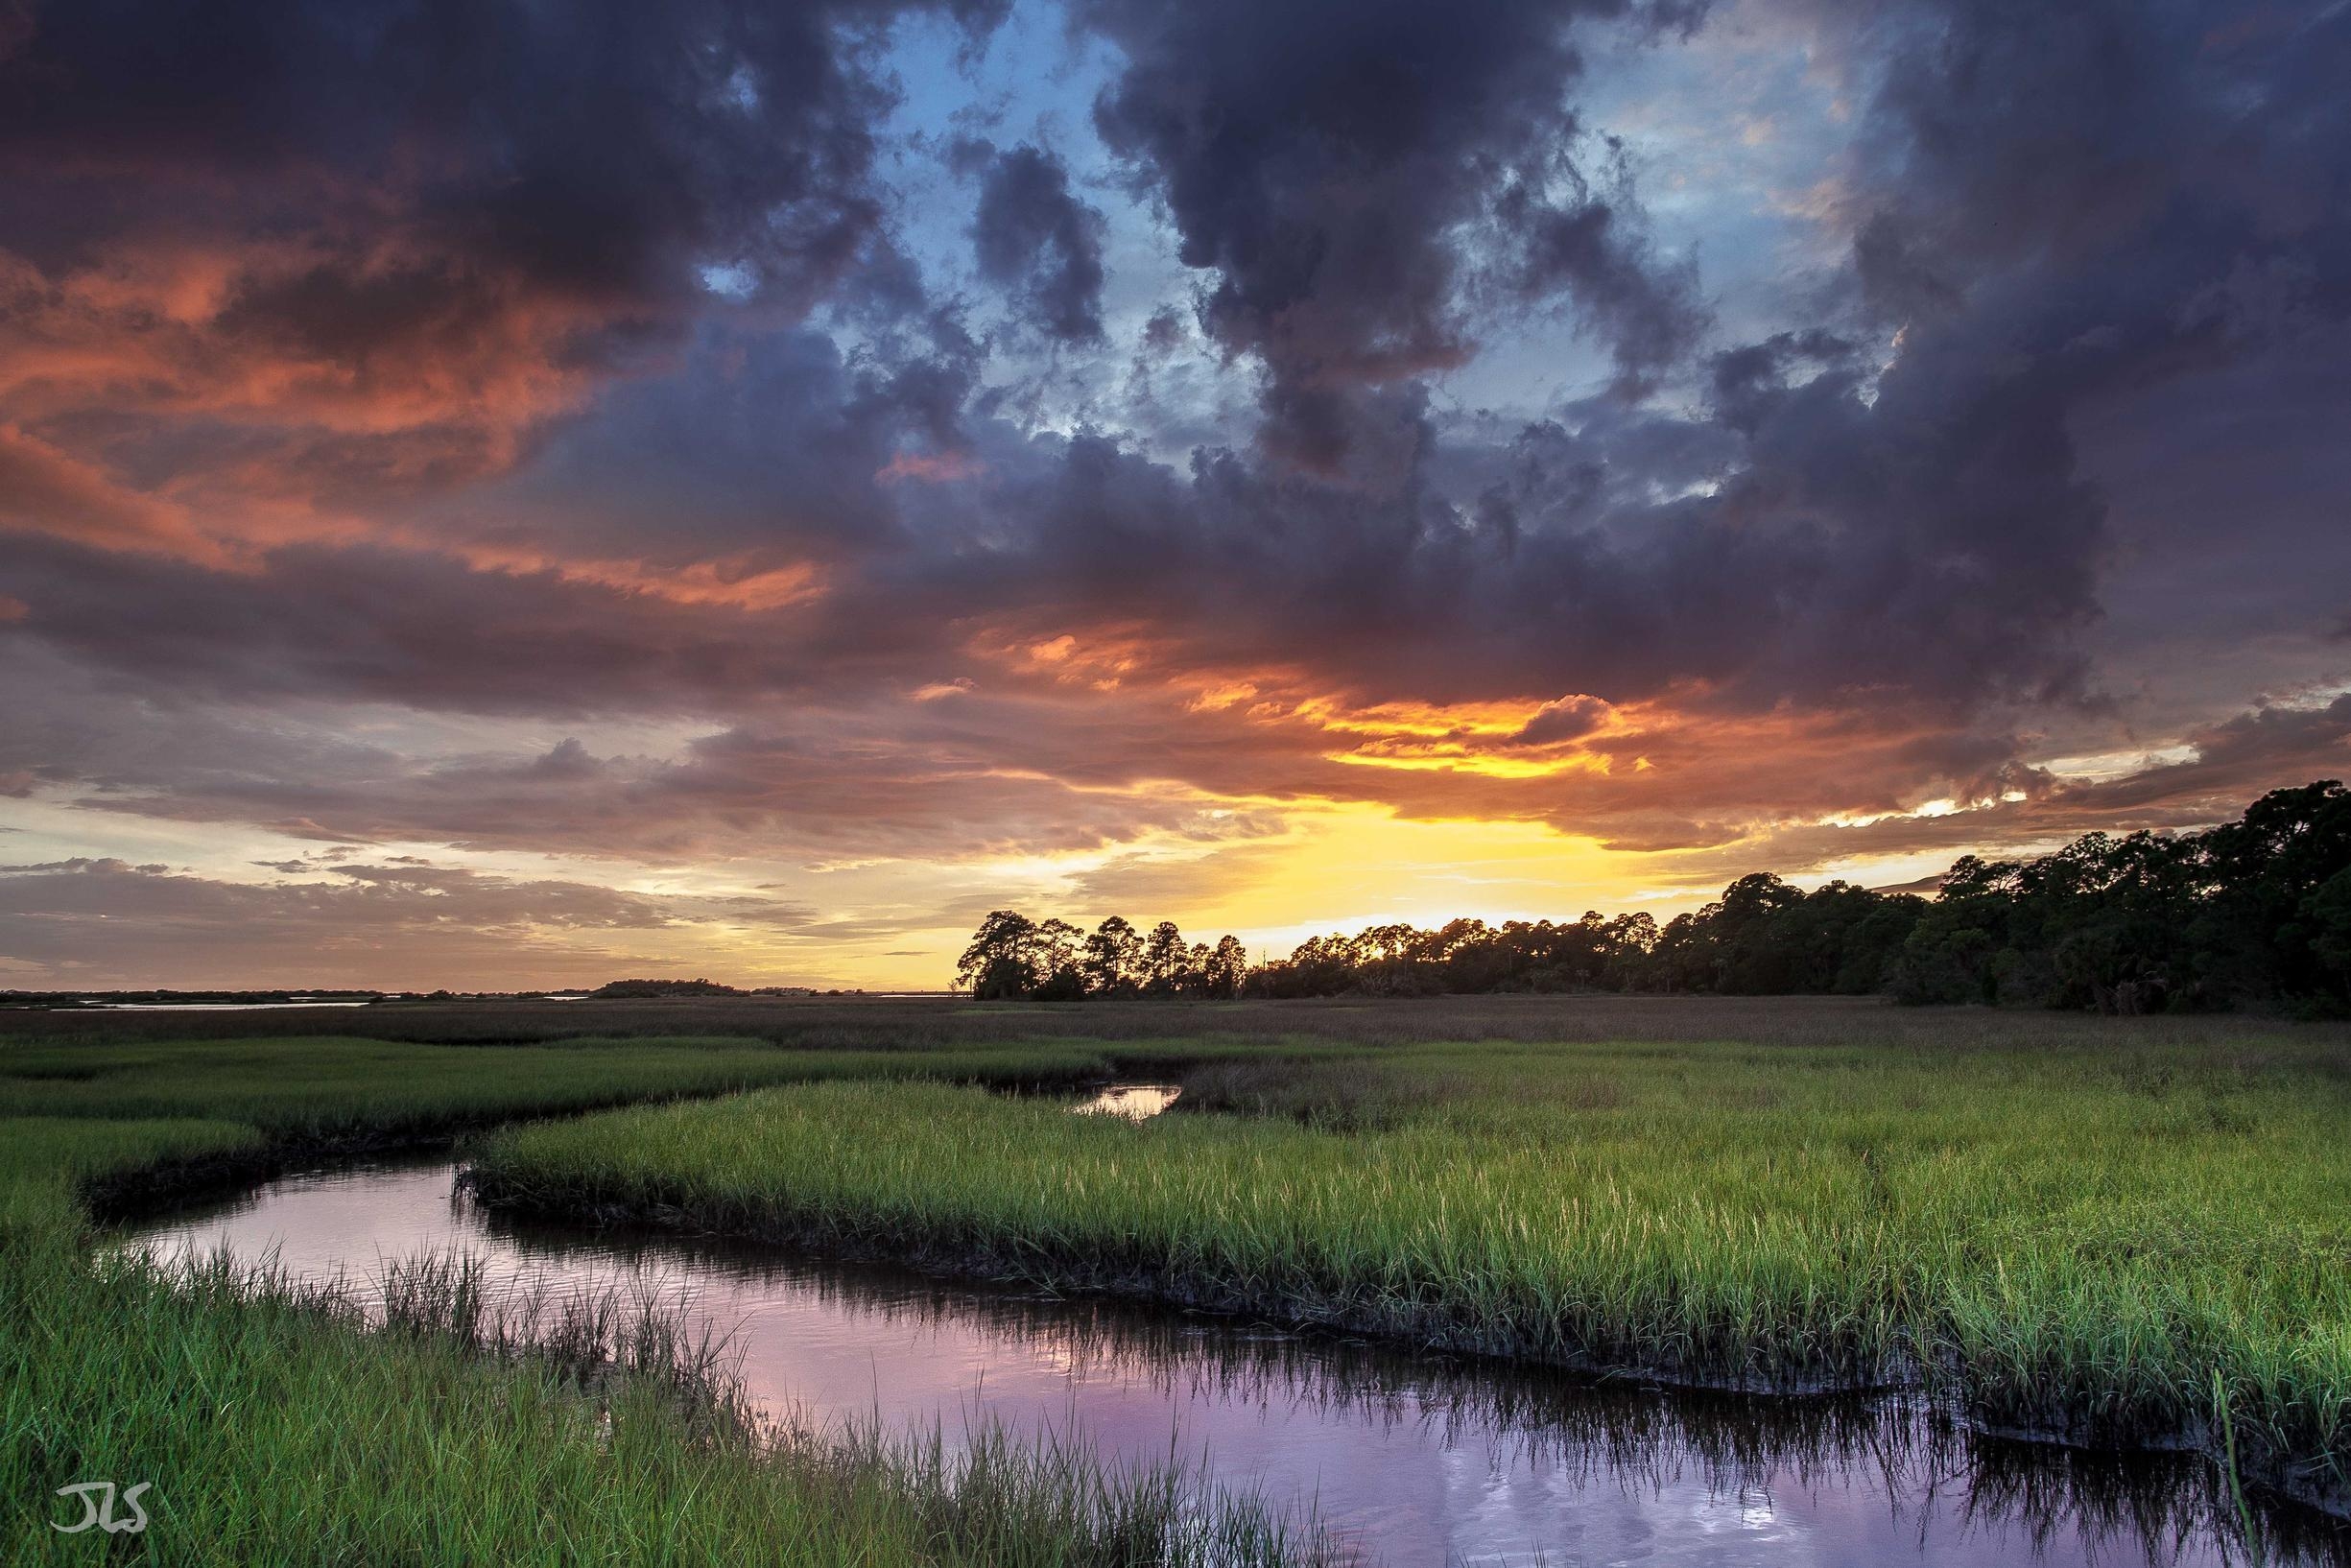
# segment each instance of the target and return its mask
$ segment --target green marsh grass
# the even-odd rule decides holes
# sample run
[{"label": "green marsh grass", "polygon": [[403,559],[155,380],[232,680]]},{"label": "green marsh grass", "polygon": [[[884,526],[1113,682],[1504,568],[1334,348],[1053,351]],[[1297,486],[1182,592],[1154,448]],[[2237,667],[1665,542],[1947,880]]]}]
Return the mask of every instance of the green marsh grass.
[{"label": "green marsh grass", "polygon": [[560,1114],[650,1100],[703,1097],[769,1084],[824,1079],[928,1076],[962,1081],[1060,1081],[1111,1069],[1102,1053],[1081,1044],[999,1045],[917,1052],[786,1047],[732,1035],[703,1037],[581,1038],[516,1046],[461,1046],[327,1036],[192,1041],[25,1042],[0,1046],[0,1115],[216,1118],[249,1123],[278,1138],[429,1135],[512,1117]]},{"label": "green marsh grass", "polygon": [[[391,1326],[368,1331],[364,1302],[219,1265],[162,1273],[133,1259],[36,1261],[15,1250],[0,1286],[0,1532],[12,1561],[581,1563],[1116,1564],[1307,1561],[1312,1544],[1274,1513],[1209,1491],[1184,1470],[1104,1468],[1082,1444],[1029,1446],[985,1432],[965,1454],[878,1431],[766,1428],[743,1412],[706,1352],[654,1308],[593,1300],[564,1303],[519,1325],[449,1298],[463,1270],[425,1270],[391,1304]],[[65,1536],[48,1528],[73,1511],[52,1496],[59,1485],[93,1478],[152,1481],[151,1526],[132,1552],[104,1535]]]},{"label": "green marsh grass", "polygon": [[[1017,1081],[1093,1064],[1090,1053],[992,1051],[912,1066],[736,1040],[459,1050],[339,1039],[229,1043],[98,1042],[0,1049],[0,1560],[22,1562],[532,1564],[1103,1565],[1315,1562],[1323,1551],[1310,1529],[1174,1465],[1133,1468],[1100,1463],[1081,1438],[1037,1445],[985,1431],[956,1449],[924,1436],[765,1423],[745,1409],[718,1348],[688,1336],[671,1307],[621,1297],[497,1302],[463,1259],[424,1259],[392,1268],[373,1297],[216,1262],[187,1271],[97,1246],[83,1195],[163,1183],[209,1162],[257,1166],[287,1147],[321,1151],[629,1100],[717,1092],[781,1078],[933,1070],[949,1077]],[[151,1484],[143,1534],[52,1530],[79,1508],[56,1489],[92,1479]]]},{"label": "green marsh grass", "polygon": [[[173,1040],[230,1031],[231,1015],[9,1015],[0,1023],[0,1533],[9,1559],[229,1561],[435,1561],[737,1560],[786,1562],[1302,1560],[1314,1546],[1244,1500],[1220,1507],[1180,1474],[1107,1475],[1085,1452],[984,1439],[962,1469],[944,1445],[872,1432],[749,1434],[711,1396],[706,1366],[627,1303],[487,1325],[458,1274],[411,1273],[386,1335],[347,1300],[230,1271],[172,1278],[92,1253],[84,1195],[165,1189],[181,1176],[612,1106],[759,1091],[508,1130],[482,1151],[485,1190],[565,1211],[779,1235],[1057,1284],[1092,1284],[1537,1360],[1771,1388],[1916,1379],[1981,1425],[2100,1444],[2234,1442],[2243,1475],[2343,1509],[2347,1414],[2346,1035],[2236,1020],[2103,1020],[1888,1010],[1853,1003],[1486,998],[1431,1004],[1142,1005],[1004,1011],[955,1004],[444,1007],[249,1016],[250,1038]],[[1042,1084],[1189,1064],[1177,1112],[1139,1128],[947,1084]],[[148,1464],[163,1512],[135,1543],[50,1532],[54,1487]]]},{"label": "green marsh grass", "polygon": [[2216,1377],[2244,1475],[2343,1512],[2351,1490],[2351,1081],[2331,1036],[2238,1038],[2149,1031],[2055,1045],[1703,1042],[1404,1044],[1195,1072],[1177,1111],[1138,1127],[933,1083],[814,1084],[511,1131],[479,1150],[474,1176],[485,1197],[575,1215],[641,1217],[1320,1323],[1437,1346],[1682,1381],[1788,1390],[1916,1382],[1982,1427],[2098,1446],[2215,1445]]}]

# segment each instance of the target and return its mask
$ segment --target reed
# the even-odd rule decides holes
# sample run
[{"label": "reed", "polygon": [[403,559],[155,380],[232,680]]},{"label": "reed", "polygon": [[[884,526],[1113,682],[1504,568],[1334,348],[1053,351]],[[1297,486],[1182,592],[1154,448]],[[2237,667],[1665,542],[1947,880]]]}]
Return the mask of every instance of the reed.
[{"label": "reed", "polygon": [[769,1084],[840,1078],[935,1077],[956,1081],[1012,1084],[1071,1080],[1112,1070],[1101,1050],[1081,1043],[1003,1044],[920,1052],[789,1046],[737,1036],[575,1039],[531,1045],[473,1047],[327,1036],[189,1041],[13,1044],[0,1047],[0,1116],[214,1119],[250,1124],[277,1143],[426,1137],[510,1118],[565,1113],[649,1101],[703,1097]]},{"label": "reed", "polygon": [[[1401,1341],[1674,1381],[1780,1390],[1908,1382],[1977,1426],[2094,1445],[2234,1446],[2237,1475],[2345,1512],[2351,1379],[2351,1055],[2340,1033],[2232,1020],[2102,1021],[1817,1005],[1480,1000],[1476,1004],[986,1010],[948,1006],[712,1013],[709,1033],[463,1044],[464,1017],[434,1014],[441,1043],[297,1035],[194,1042],[126,1033],[0,1043],[0,1464],[9,1560],[103,1554],[105,1543],[47,1531],[49,1493],[75,1479],[151,1477],[170,1516],[136,1543],[154,1560],[713,1560],[757,1541],[780,1562],[1313,1560],[1316,1542],[1251,1500],[1205,1495],[1195,1476],[1104,1470],[1082,1446],[760,1428],[728,1404],[708,1355],[644,1302],[492,1302],[458,1260],[416,1261],[363,1304],[226,1271],[170,1278],[90,1251],[88,1198],[151,1196],[185,1174],[504,1126],[476,1152],[484,1194],[583,1217],[650,1219],[1336,1325]],[[1065,1083],[1121,1069],[1183,1074],[1178,1110],[1140,1128],[973,1088]]]},{"label": "reed", "polygon": [[580,1215],[648,1217],[1054,1284],[1111,1289],[1470,1351],[1691,1382],[1785,1390],[1914,1382],[1981,1426],[2095,1446],[2213,1445],[2216,1377],[2244,1476],[2342,1512],[2351,1455],[2351,1089],[2331,1041],[2234,1045],[2149,1033],[2068,1049],[1659,1042],[1402,1046],[1300,1063],[1268,1059],[1196,1073],[1191,1109],[1136,1127],[937,1084],[824,1083],[513,1131],[479,1150],[473,1180],[490,1200]]},{"label": "reed", "polygon": [[152,1482],[138,1556],[160,1563],[440,1562],[695,1564],[752,1559],[789,1564],[1176,1564],[1311,1561],[1312,1537],[1251,1500],[1222,1495],[1180,1467],[1105,1466],[1081,1440],[1037,1447],[985,1431],[963,1451],[873,1431],[766,1427],[748,1417],[709,1347],[653,1303],[589,1297],[484,1314],[463,1267],[445,1260],[413,1272],[385,1302],[312,1289],[220,1260],[190,1272],[162,1272],[138,1260],[31,1254],[14,1245],[0,1271],[0,1535],[11,1562],[123,1560],[124,1541],[53,1532],[57,1485],[91,1478]]},{"label": "reed", "polygon": [[[986,1430],[955,1448],[925,1435],[773,1423],[753,1417],[733,1383],[724,1348],[687,1331],[681,1302],[619,1295],[500,1295],[466,1258],[403,1260],[370,1292],[341,1282],[304,1284],[224,1259],[180,1271],[93,1243],[83,1195],[213,1163],[261,1162],[295,1140],[380,1138],[626,1098],[723,1089],[744,1072],[781,1072],[774,1048],[750,1060],[685,1044],[567,1051],[577,1079],[500,1051],[476,1051],[424,1078],[415,1047],[366,1051],[345,1040],[286,1052],[218,1049],[131,1063],[91,1045],[64,1064],[11,1052],[3,1105],[62,1113],[0,1118],[0,1560],[15,1562],[685,1564],[753,1560],[788,1565],[1004,1564],[1053,1567],[1313,1563],[1325,1552],[1311,1524],[1213,1487],[1194,1468],[1104,1462],[1076,1433],[1041,1445]],[[58,1532],[80,1505],[55,1495],[61,1485],[149,1483],[144,1533]],[[931,1062],[933,1070],[1018,1079],[1037,1058],[998,1056],[986,1063]],[[867,1070],[869,1065],[800,1055],[793,1072]],[[205,1116],[107,1115],[107,1110],[204,1110]]]}]

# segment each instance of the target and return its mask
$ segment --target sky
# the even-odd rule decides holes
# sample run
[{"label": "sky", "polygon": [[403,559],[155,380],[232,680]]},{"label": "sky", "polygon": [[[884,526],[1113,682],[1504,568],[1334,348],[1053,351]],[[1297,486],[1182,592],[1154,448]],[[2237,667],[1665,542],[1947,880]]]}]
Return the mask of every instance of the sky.
[{"label": "sky", "polygon": [[2273,787],[2351,773],[2351,4],[1859,0],[1009,0],[634,3],[0,0],[0,988],[258,986],[524,989],[655,974],[765,985],[938,988],[986,910],[1160,920],[1268,951],[1372,923],[1693,909],[1740,873],[1909,886],[1965,853],[2033,853],[2085,832],[2202,826]]}]

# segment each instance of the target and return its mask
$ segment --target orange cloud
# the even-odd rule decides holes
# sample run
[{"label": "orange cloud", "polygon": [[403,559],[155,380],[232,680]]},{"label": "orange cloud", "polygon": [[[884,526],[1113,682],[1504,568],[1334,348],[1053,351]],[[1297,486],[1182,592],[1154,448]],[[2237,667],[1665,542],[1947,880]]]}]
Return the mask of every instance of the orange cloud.
[{"label": "orange cloud", "polygon": [[449,258],[396,228],[360,240],[321,232],[301,241],[122,236],[97,261],[51,279],[19,258],[0,256],[0,397],[23,418],[50,418],[83,409],[293,424],[347,435],[382,435],[448,423],[508,431],[572,404],[593,382],[592,373],[558,351],[567,337],[600,323],[600,310],[475,269],[452,288]]},{"label": "orange cloud", "polygon": [[0,424],[0,529],[47,534],[109,549],[166,553],[212,564],[221,564],[225,553],[195,528],[182,509],[121,486],[92,464],[73,457],[12,424]]},{"label": "orange cloud", "polygon": [[[582,558],[527,547],[463,542],[442,547],[474,569],[513,573],[549,573],[559,580],[641,594],[684,606],[707,606],[764,612],[809,603],[824,594],[823,573],[815,563],[802,561],[774,566],[758,565],[748,558],[697,561],[672,567],[645,560]],[[406,540],[421,548],[433,548],[426,540],[410,535]]]}]

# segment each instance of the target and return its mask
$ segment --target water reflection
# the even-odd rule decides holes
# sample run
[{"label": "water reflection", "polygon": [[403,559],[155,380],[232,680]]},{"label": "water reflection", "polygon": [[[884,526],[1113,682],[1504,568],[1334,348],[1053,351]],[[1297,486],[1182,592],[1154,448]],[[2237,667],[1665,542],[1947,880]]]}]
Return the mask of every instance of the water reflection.
[{"label": "water reflection", "polygon": [[[701,1318],[730,1337],[748,1392],[770,1411],[940,1428],[950,1444],[975,1416],[1033,1432],[1079,1430],[1111,1454],[1144,1460],[1203,1451],[1218,1476],[1281,1499],[1307,1500],[1367,1557],[1401,1566],[1442,1562],[1724,1564],[1759,1561],[1817,1564],[2215,1564],[2244,1559],[2225,1533],[2228,1511],[2206,1465],[2181,1458],[2120,1461],[1969,1437],[1900,1400],[1761,1400],[1613,1388],[1103,1300],[945,1283],[898,1269],[794,1260],[768,1248],[540,1225],[487,1213],[454,1192],[454,1166],[437,1161],[366,1165],[287,1177],[237,1201],[182,1213],[139,1233],[167,1256],[184,1258],[222,1247],[306,1277],[379,1274],[385,1261],[455,1247],[484,1256],[505,1289],[625,1284],[682,1292]],[[2342,1539],[2328,1523],[2297,1512],[2271,1520],[2270,1561],[2345,1561]]]},{"label": "water reflection", "polygon": [[325,1009],[354,1009],[375,1005],[366,1001],[311,1001],[162,1003],[135,1003],[108,1002],[91,998],[83,1003],[83,1010],[157,1012],[239,1011]]},{"label": "water reflection", "polygon": [[1112,1115],[1134,1121],[1148,1120],[1168,1109],[1181,1094],[1181,1085],[1173,1083],[1116,1083],[1106,1086],[1070,1107],[1078,1113]]}]

